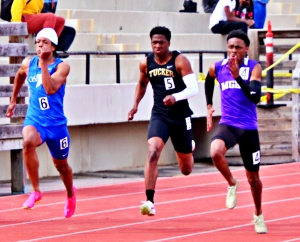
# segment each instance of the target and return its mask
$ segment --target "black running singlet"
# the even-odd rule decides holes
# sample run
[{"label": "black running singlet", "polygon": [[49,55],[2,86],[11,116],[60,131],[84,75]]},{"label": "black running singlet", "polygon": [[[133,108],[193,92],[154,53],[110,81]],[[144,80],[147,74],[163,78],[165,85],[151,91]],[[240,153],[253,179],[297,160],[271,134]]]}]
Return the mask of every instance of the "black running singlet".
[{"label": "black running singlet", "polygon": [[176,71],[175,62],[176,57],[181,53],[177,51],[172,51],[172,57],[165,65],[160,65],[155,62],[154,55],[153,53],[149,54],[147,58],[147,76],[152,86],[154,95],[154,105],[152,110],[152,114],[157,114],[162,115],[169,119],[179,119],[190,116],[194,113],[192,111],[189,107],[188,101],[186,100],[177,101],[174,105],[170,106],[166,106],[163,101],[166,96],[171,94],[180,92],[186,88],[186,86],[183,80],[181,75]]}]

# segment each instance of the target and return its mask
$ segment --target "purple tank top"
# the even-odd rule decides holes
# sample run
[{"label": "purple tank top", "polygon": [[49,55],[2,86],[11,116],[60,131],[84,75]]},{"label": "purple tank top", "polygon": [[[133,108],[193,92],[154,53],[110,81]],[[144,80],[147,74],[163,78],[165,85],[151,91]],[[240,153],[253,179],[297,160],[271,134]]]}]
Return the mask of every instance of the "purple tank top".
[{"label": "purple tank top", "polygon": [[[250,130],[257,129],[257,122],[256,105],[247,98],[236,81],[231,74],[227,67],[228,58],[215,64],[216,77],[219,83],[221,95],[221,111],[222,115],[219,123],[229,125],[237,128]],[[243,63],[240,67],[240,75],[245,82],[249,84],[250,79],[252,71],[254,67],[257,63],[257,61],[245,58]]]}]

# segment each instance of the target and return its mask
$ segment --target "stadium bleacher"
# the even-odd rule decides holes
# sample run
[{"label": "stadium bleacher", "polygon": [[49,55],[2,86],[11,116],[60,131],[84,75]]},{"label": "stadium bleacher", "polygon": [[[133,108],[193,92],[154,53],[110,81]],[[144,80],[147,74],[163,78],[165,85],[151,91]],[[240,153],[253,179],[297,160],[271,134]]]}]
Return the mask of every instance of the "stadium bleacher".
[{"label": "stadium bleacher", "polygon": [[[69,51],[151,51],[149,32],[151,28],[157,25],[164,25],[172,30],[171,49],[186,50],[226,50],[225,36],[212,34],[208,27],[210,14],[204,13],[200,0],[196,1],[198,4],[197,13],[179,13],[179,9],[183,9],[183,0],[166,0],[162,1],[156,0],[118,0],[114,1],[94,0],[90,0],[89,4],[85,4],[81,1],[68,0],[64,1],[58,1],[57,14],[66,18],[68,24],[74,26],[77,31],[76,37]],[[268,13],[267,20],[271,20],[273,29],[280,28],[299,28],[299,15],[293,12],[297,5],[296,0],[292,0],[288,2],[273,0],[268,5]],[[92,56],[90,77],[92,84],[102,84],[115,83],[115,58],[112,56],[104,59],[99,56]],[[141,55],[134,58],[128,58],[122,55],[121,66],[121,82],[125,83],[132,82],[136,82],[138,75],[138,64],[143,56]],[[78,80],[78,76],[84,78],[85,74],[85,56],[70,56],[66,61],[76,69],[76,73],[71,73],[69,79],[69,84],[83,84],[84,81]],[[211,64],[220,58],[220,55],[204,55],[204,62],[203,69],[205,73]],[[199,71],[198,55],[188,55],[195,72]],[[106,73],[109,68],[113,71],[110,73]],[[32,45],[33,41],[28,43]]]}]

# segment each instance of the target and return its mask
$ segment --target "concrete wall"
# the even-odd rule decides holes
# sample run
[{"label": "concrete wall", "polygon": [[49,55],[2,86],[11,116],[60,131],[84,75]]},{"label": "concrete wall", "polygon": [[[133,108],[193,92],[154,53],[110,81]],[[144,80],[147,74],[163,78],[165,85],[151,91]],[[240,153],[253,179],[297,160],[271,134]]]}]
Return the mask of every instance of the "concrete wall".
[{"label": "concrete wall", "polygon": [[[131,51],[141,50],[142,51],[151,51],[151,45],[150,40],[149,33],[137,34],[120,33],[116,34],[109,33],[105,34],[89,33],[77,33],[76,37],[70,48],[70,51],[74,51],[78,50],[85,51],[96,51],[99,46],[106,46],[120,44],[128,45],[137,44]],[[226,42],[226,36],[208,33],[172,33],[171,44],[170,48],[180,50],[213,50],[217,51],[220,50],[222,51],[227,49]],[[115,51],[122,51],[124,50],[119,50],[115,49]],[[34,50],[33,45],[30,49]],[[32,43],[35,41],[31,41]],[[105,51],[109,51],[108,49]]]},{"label": "concrete wall", "polygon": [[[112,84],[116,83],[116,63],[115,58],[109,57],[111,58],[95,58],[91,59],[90,66],[90,84]],[[138,58],[121,58],[120,65],[120,78],[121,83],[137,83],[139,75],[139,70],[138,68],[140,60],[145,57],[143,55]],[[85,84],[85,58],[84,57],[80,58],[71,58],[65,60],[71,65],[71,71],[68,80],[69,85],[80,85]],[[205,58],[203,65],[203,72],[206,74],[210,65],[215,62],[223,58],[223,56],[219,54],[204,54]],[[192,67],[194,73],[199,73],[199,57],[197,53],[193,55],[187,55]]]},{"label": "concrete wall", "polygon": [[[67,19],[94,19],[94,32],[99,33],[149,33],[152,28],[158,25],[166,26],[176,33],[212,33],[208,27],[210,15],[208,14],[169,12],[153,12],[131,11],[94,10],[80,10],[75,9],[71,10],[58,10],[56,14]],[[139,23],[133,24],[137,19]]]},{"label": "concrete wall", "polygon": [[[65,107],[65,113],[69,120],[69,125],[74,126],[90,124],[97,124],[118,123],[127,122],[127,115],[130,109],[132,108],[136,84],[132,83],[128,84],[98,85],[89,85],[91,86],[81,85],[70,86],[66,88]],[[204,90],[204,82],[198,82],[199,89],[199,93],[189,100],[190,106],[194,112],[193,117],[197,118],[202,117],[206,117],[206,104]],[[153,104],[152,92],[151,85],[149,84],[145,95],[140,103],[138,113],[134,116],[134,121],[148,121],[150,117],[151,108]],[[215,99],[216,115],[220,115],[219,102],[218,94],[215,94]],[[216,86],[215,91],[218,92],[218,86]]]}]

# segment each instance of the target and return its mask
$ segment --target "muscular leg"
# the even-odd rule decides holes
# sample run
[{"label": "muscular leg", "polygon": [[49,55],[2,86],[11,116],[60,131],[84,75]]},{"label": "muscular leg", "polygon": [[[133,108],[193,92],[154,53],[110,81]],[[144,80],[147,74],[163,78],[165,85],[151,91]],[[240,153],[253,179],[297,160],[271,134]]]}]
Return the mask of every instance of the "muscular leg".
[{"label": "muscular leg", "polygon": [[58,37],[61,33],[63,28],[64,28],[65,20],[64,18],[54,15],[56,14],[50,13],[43,13],[39,14],[29,14],[23,15],[22,21],[27,23],[28,33],[38,33],[41,29],[46,28],[52,28],[56,30]]},{"label": "muscular leg", "polygon": [[58,36],[59,37],[64,27],[65,23],[65,19],[59,16],[56,16],[56,23],[54,28]]},{"label": "muscular leg", "polygon": [[227,181],[229,185],[230,186],[234,186],[236,182],[234,178],[233,177],[228,165],[227,161],[225,157],[225,152],[226,154],[227,149],[223,140],[218,139],[214,139],[211,144],[210,151],[211,157],[215,165],[220,172]]},{"label": "muscular leg", "polygon": [[39,172],[38,174],[39,164],[38,157],[36,153],[36,147],[41,144],[42,140],[41,140],[40,136],[35,127],[29,125],[29,126],[24,127],[23,132],[22,130],[23,140],[23,153],[25,166],[32,185],[33,190],[36,192],[40,192],[39,183]]},{"label": "muscular leg", "polygon": [[72,169],[69,165],[67,161],[67,159],[59,160],[52,158],[55,166],[58,171],[65,186],[67,191],[67,195],[69,199],[70,198],[73,197],[74,193],[73,188],[73,176]]},{"label": "muscular leg", "polygon": [[156,181],[158,176],[158,168],[157,164],[162,150],[165,144],[164,143],[162,139],[158,137],[153,137],[148,140],[148,155],[146,164],[144,170],[145,182],[145,186],[146,190],[151,189],[151,190],[155,190]]},{"label": "muscular leg", "polygon": [[176,154],[179,166],[182,173],[182,174],[187,175],[189,175],[192,171],[194,164],[194,159],[192,153],[187,154],[176,152]]},{"label": "muscular leg", "polygon": [[258,215],[262,214],[261,202],[262,198],[262,183],[259,177],[259,173],[257,172],[252,172],[246,171],[246,176],[247,174],[248,181],[251,187],[252,196],[254,201],[255,207],[255,215],[260,216]]},{"label": "muscular leg", "polygon": [[164,146],[164,141],[160,138],[156,136],[155,137],[149,138],[148,141],[148,154],[146,163],[144,169],[145,182],[145,186],[147,201],[142,204],[140,208],[140,212],[142,215],[146,215],[151,216],[155,215],[154,200],[154,196],[156,183],[158,175],[158,168],[157,164],[162,150]]}]

